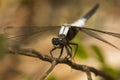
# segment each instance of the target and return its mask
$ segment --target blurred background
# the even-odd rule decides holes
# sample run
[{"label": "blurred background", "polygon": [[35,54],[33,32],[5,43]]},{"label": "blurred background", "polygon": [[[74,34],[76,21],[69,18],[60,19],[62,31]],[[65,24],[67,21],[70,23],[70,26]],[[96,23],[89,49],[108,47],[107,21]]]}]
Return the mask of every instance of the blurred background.
[{"label": "blurred background", "polygon": [[[100,3],[100,6],[96,13],[92,16],[85,26],[86,27],[92,28],[119,33],[120,31],[120,0],[0,0],[0,80],[39,80],[40,78],[50,66],[50,63],[45,62],[35,58],[24,56],[18,55],[6,54],[6,49],[8,46],[16,48],[16,46],[25,44],[25,48],[31,48],[41,52],[41,53],[49,55],[49,52],[53,47],[51,43],[51,40],[53,37],[54,32],[47,32],[44,36],[41,32],[39,35],[41,37],[34,41],[30,36],[25,36],[21,38],[16,42],[12,41],[8,41],[9,45],[5,43],[6,41],[3,29],[7,26],[13,26],[20,29],[22,31],[20,32],[14,32],[14,35],[21,34],[26,34],[28,31],[24,30],[24,27],[20,28],[22,26],[28,26],[29,31],[30,33],[32,30],[31,26],[35,25],[40,26],[52,26],[61,25],[66,23],[69,24],[75,21],[81,17],[93,7],[96,3]],[[120,79],[120,51],[102,42],[88,36],[82,33],[79,33],[73,41],[72,39],[73,42],[78,43],[79,47],[79,48],[76,55],[75,60],[76,63],[81,64],[88,65],[98,69],[106,72],[118,80]],[[62,64],[58,64],[52,72],[48,77],[47,80],[87,80],[86,74],[84,72],[75,70],[66,65]],[[120,40],[117,38],[111,37],[101,34],[100,35],[104,37],[113,44],[114,44],[120,48]],[[102,78],[93,74],[93,76],[92,74],[93,80],[102,80]],[[72,49],[75,49],[74,45]],[[37,37],[39,36],[33,36],[35,37],[33,38]]]}]

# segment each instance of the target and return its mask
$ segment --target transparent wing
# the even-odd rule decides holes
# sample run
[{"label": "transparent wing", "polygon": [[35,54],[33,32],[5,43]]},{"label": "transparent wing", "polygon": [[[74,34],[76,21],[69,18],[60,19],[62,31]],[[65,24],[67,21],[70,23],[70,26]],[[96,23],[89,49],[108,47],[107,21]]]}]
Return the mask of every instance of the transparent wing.
[{"label": "transparent wing", "polygon": [[83,29],[92,31],[101,33],[105,34],[119,38],[120,38],[120,33],[116,33],[105,31],[95,29],[82,27],[81,29],[83,30]]},{"label": "transparent wing", "polygon": [[31,42],[36,39],[43,38],[43,40],[45,36],[46,37],[50,35],[57,35],[57,34],[59,30],[60,26],[43,26],[45,27],[37,26],[32,26],[28,27],[30,26],[17,27],[9,26],[4,29],[4,30],[6,38],[8,41],[14,41],[18,43],[26,43],[27,41],[27,43]]},{"label": "transparent wing", "polygon": [[81,31],[92,37],[101,41],[115,48],[120,50],[119,48],[105,39],[98,34],[94,32],[97,32],[105,34],[119,38],[120,38],[120,34],[118,33],[108,32],[94,29],[89,28],[85,28],[83,27],[78,29],[80,29],[80,31]]}]

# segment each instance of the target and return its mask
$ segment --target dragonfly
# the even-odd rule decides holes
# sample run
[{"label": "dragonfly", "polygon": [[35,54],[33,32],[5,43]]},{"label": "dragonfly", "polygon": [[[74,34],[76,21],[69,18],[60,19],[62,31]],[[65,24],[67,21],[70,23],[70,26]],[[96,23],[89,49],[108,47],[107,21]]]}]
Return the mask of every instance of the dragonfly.
[{"label": "dragonfly", "polygon": [[[67,54],[66,56],[67,58],[71,58],[72,56],[72,47],[70,46],[74,45],[72,46],[76,46],[76,48],[74,54],[74,56],[78,48],[78,44],[76,43],[70,42],[71,40],[75,38],[75,37],[78,33],[80,31],[88,35],[101,41],[115,48],[119,49],[119,48],[111,43],[105,39],[103,38],[98,34],[96,33],[101,33],[109,35],[115,37],[120,38],[120,33],[115,33],[101,30],[90,28],[84,27],[86,23],[93,15],[97,10],[99,8],[99,4],[97,4],[92,8],[82,17],[76,21],[71,24],[66,24],[59,26],[46,26],[42,27],[32,26],[32,32],[28,33],[30,32],[27,32],[27,34],[15,35],[11,36],[13,37],[8,37],[8,39],[11,39],[24,36],[27,35],[25,36],[30,36],[46,31],[57,29],[59,28],[59,32],[57,37],[53,37],[52,40],[51,40],[54,47],[50,50],[50,53],[51,57],[54,57],[53,52],[54,51],[57,49],[60,49],[60,53],[58,58],[61,58],[62,55],[65,48]],[[16,28],[9,26],[5,28],[6,33],[7,31],[8,30],[16,29]],[[21,29],[25,30],[26,29],[28,31],[29,31],[29,29],[25,27]],[[36,30],[33,29],[35,28]]]}]

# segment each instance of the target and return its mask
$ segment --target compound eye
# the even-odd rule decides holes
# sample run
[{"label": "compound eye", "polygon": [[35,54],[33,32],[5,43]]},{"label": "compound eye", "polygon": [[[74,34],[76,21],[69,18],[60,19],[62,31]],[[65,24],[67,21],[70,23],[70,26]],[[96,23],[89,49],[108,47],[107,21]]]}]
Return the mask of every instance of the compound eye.
[{"label": "compound eye", "polygon": [[53,38],[52,41],[53,44],[55,45],[59,45],[59,39],[57,38]]}]

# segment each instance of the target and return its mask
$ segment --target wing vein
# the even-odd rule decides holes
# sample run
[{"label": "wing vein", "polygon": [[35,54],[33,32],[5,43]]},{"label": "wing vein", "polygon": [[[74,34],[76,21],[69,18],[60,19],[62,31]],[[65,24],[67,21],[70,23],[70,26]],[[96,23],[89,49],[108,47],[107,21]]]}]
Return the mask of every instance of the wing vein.
[{"label": "wing vein", "polygon": [[81,31],[92,37],[101,41],[115,48],[120,50],[119,48],[106,40],[99,35],[91,31],[86,30],[88,31],[85,30],[85,29],[80,29],[80,31]]}]

